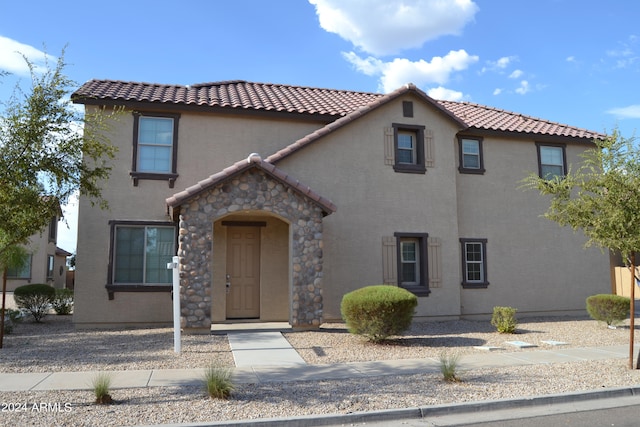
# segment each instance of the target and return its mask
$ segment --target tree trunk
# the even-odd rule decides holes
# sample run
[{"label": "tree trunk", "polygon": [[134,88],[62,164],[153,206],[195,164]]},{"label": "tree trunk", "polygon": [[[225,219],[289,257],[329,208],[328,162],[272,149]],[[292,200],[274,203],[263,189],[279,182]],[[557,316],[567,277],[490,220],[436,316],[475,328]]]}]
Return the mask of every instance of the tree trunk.
[{"label": "tree trunk", "polygon": [[6,297],[6,293],[7,271],[7,267],[3,268],[2,281],[2,303],[0,311],[0,349],[3,348],[3,343],[5,323],[5,317]]},{"label": "tree trunk", "polygon": [[[634,369],[633,360],[634,341],[635,325],[635,288],[636,284],[635,273],[635,252],[631,252],[631,273],[630,302],[630,335],[629,358],[629,369]],[[636,370],[638,367],[636,365]],[[640,360],[637,362],[640,363]]]}]

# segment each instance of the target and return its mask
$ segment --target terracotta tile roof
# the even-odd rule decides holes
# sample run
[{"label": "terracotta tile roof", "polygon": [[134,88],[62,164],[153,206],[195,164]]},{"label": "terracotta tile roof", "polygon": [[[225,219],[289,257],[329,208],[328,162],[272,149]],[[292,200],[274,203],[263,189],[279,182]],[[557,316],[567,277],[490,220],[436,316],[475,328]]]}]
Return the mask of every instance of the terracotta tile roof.
[{"label": "terracotta tile roof", "polygon": [[605,137],[601,133],[554,122],[486,106],[467,102],[441,101],[437,102],[470,127],[479,129],[497,131],[522,133],[538,135],[544,135],[592,139]]},{"label": "terracotta tile roof", "polygon": [[205,179],[166,199],[166,204],[170,207],[177,207],[186,201],[203,192],[231,178],[252,168],[258,168],[270,176],[284,184],[300,194],[310,199],[318,205],[323,211],[326,216],[336,211],[336,206],[330,201],[297,180],[272,164],[261,159],[259,155],[252,153],[248,158],[240,161]]},{"label": "terracotta tile roof", "polygon": [[392,97],[410,91],[414,92],[441,110],[460,125],[461,129],[509,132],[536,135],[591,139],[604,137],[602,134],[592,131],[486,106],[467,102],[439,101],[434,100],[412,84],[408,84],[387,95],[372,93],[306,87],[276,84],[246,82],[241,80],[206,83],[191,85],[173,85],[105,80],[91,80],[80,87],[72,96],[73,102],[90,104],[113,103],[151,103],[237,110],[272,111],[324,116],[331,121],[351,114],[362,108],[371,109]]},{"label": "terracotta tile roof", "polygon": [[131,102],[146,102],[167,104],[254,110],[274,111],[307,114],[316,114],[330,116],[343,116],[363,105],[367,105],[381,96],[380,94],[285,85],[256,83],[243,81],[233,81],[206,83],[184,86],[104,80],[92,80],[81,86],[73,95],[74,101],[80,103],[98,103],[102,101]]}]

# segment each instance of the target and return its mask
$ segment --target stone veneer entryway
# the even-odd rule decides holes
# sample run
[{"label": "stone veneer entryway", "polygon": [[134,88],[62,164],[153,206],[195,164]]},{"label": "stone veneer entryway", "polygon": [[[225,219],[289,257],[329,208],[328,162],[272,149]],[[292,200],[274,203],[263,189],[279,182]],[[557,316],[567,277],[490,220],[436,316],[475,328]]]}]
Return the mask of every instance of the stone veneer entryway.
[{"label": "stone veneer entryway", "polygon": [[277,217],[289,224],[291,239],[290,243],[291,271],[289,322],[295,328],[318,328],[322,322],[323,303],[322,298],[322,221],[326,211],[317,202],[289,184],[287,180],[260,167],[262,161],[258,158],[248,162],[249,166],[240,168],[240,173],[218,180],[211,180],[211,185],[182,198],[178,207],[180,213],[178,247],[181,295],[181,323],[186,333],[209,333],[211,325],[212,286],[213,222],[228,215],[242,213],[266,213]]}]

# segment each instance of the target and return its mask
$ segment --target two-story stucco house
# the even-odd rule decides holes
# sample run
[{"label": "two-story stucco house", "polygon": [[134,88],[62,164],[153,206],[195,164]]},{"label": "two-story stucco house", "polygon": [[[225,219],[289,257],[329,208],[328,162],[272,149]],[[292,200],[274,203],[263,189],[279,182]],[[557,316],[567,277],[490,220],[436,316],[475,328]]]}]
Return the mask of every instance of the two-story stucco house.
[{"label": "two-story stucco house", "polygon": [[103,188],[110,210],[93,207],[85,200],[80,201],[74,320],[78,328],[170,324],[172,318],[171,271],[165,268],[173,255],[179,255],[181,318],[185,332],[208,332],[212,322],[247,321],[287,321],[296,328],[318,327],[323,322],[340,319],[340,301],[345,293],[364,286],[385,283],[404,287],[419,296],[416,318],[435,319],[488,316],[496,305],[516,307],[521,314],[583,314],[586,296],[611,290],[608,256],[597,249],[583,249],[584,236],[540,217],[550,202],[534,192],[522,190],[520,180],[533,171],[547,177],[564,173],[599,133],[471,103],[434,100],[410,83],[387,95],[381,94],[235,81],[186,86],[95,80],[83,85],[72,98],[90,110],[103,106],[121,106],[127,112],[114,124],[109,138],[119,149],[112,175]]},{"label": "two-story stucco house", "polygon": [[67,257],[73,255],[72,254],[57,246],[58,228],[61,216],[51,217],[49,225],[42,232],[37,233],[30,237],[29,242],[24,246],[28,253],[28,257],[24,265],[20,268],[11,268],[7,269],[7,291],[14,291],[16,287],[28,284],[37,283],[48,284],[57,288],[64,288],[66,285],[67,267],[66,265]]}]

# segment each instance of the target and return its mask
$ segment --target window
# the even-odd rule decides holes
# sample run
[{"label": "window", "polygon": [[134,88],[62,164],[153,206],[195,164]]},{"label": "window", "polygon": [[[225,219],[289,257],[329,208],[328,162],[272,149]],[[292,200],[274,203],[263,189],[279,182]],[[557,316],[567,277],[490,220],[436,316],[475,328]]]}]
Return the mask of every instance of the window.
[{"label": "window", "polygon": [[466,288],[486,288],[489,284],[486,275],[487,268],[486,257],[486,239],[460,239],[462,252],[462,269],[463,277],[462,286]]},{"label": "window", "polygon": [[538,154],[539,176],[545,179],[552,179],[556,177],[564,177],[566,169],[565,145],[553,145],[536,143]]},{"label": "window", "polygon": [[47,258],[47,276],[46,274],[47,279],[53,279],[54,275],[54,265],[55,259],[54,255],[48,255]]},{"label": "window", "polygon": [[58,218],[54,216],[54,217],[51,218],[49,226],[49,240],[50,242],[54,242],[56,241],[57,233],[57,228]]},{"label": "window", "polygon": [[428,234],[424,233],[394,233],[396,240],[398,282],[398,286],[402,287],[418,295],[429,295],[428,283],[427,260],[427,242]]},{"label": "window", "polygon": [[394,134],[394,143],[395,159],[394,170],[398,172],[417,173],[426,173],[425,163],[424,140],[424,126],[393,124]]},{"label": "window", "polygon": [[463,138],[459,138],[459,171],[462,173],[483,174],[485,171],[483,162],[482,147],[482,139]]},{"label": "window", "polygon": [[7,278],[16,279],[29,279],[31,276],[31,256],[26,257],[24,265],[20,268],[7,268]]},{"label": "window", "polygon": [[175,226],[160,226],[129,223],[114,224],[112,255],[112,270],[111,283],[118,284],[172,284],[172,272],[165,268],[175,254]]},{"label": "window", "polygon": [[178,121],[180,115],[164,114],[147,115],[139,113],[134,113],[134,128],[133,143],[134,149],[131,175],[134,179],[134,185],[137,185],[139,179],[152,179],[161,180],[168,179],[171,187],[176,178]]}]

